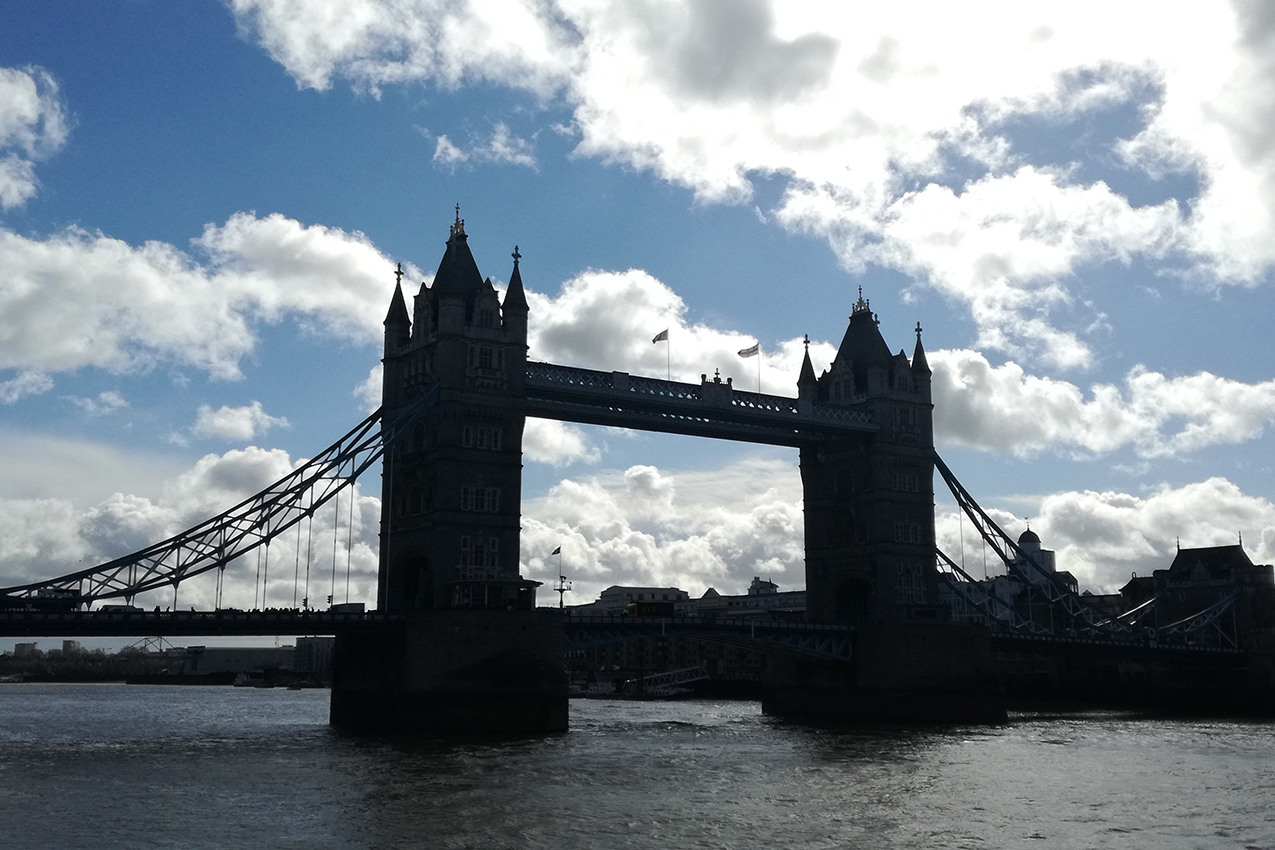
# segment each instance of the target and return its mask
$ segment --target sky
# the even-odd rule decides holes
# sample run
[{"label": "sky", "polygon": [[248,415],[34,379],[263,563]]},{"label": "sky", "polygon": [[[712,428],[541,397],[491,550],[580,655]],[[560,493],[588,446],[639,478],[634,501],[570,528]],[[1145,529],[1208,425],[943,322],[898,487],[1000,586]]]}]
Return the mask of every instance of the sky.
[{"label": "sky", "polygon": [[[382,327],[399,262],[414,287],[432,278],[458,204],[480,269],[503,287],[517,246],[531,310],[530,358],[693,381],[715,371],[763,391],[793,396],[805,334],[818,371],[830,363],[861,288],[891,349],[911,352],[919,322],[933,372],[937,450],[971,493],[1013,535],[1030,525],[1086,590],[1108,592],[1171,561],[1175,548],[1243,543],[1255,563],[1275,562],[1273,458],[1275,271],[1275,6],[1202,0],[1171,16],[1157,3],[830,3],[753,0],[483,0],[244,0],[188,2],[0,3],[0,586],[52,577],[130,552],[231,506],[329,445],[376,407]],[[530,420],[524,445],[522,575],[549,585],[562,573],[574,583],[568,602],[587,602],[613,583],[742,593],[754,575],[804,588],[800,483],[795,450]],[[255,561],[230,568],[226,605],[273,605],[374,600],[379,480],[373,476],[297,540],[276,542],[262,582]],[[975,574],[997,571],[938,479],[935,514],[940,546]],[[212,604],[211,582],[182,587],[179,606]],[[759,342],[760,360],[735,354]]]}]

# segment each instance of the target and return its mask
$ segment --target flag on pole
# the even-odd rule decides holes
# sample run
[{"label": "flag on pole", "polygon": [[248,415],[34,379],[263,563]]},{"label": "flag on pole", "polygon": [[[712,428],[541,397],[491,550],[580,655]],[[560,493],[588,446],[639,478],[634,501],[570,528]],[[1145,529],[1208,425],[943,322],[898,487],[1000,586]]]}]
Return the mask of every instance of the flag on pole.
[{"label": "flag on pole", "polygon": [[556,555],[561,553],[561,548],[560,546],[556,548],[551,553],[551,555]]},{"label": "flag on pole", "polygon": [[737,352],[739,357],[746,358],[758,355],[759,351],[759,343],[757,343],[747,349],[742,349]]},{"label": "flag on pole", "polygon": [[657,343],[660,341],[667,341],[669,338],[669,332],[667,328],[659,333],[652,339],[652,344]]}]

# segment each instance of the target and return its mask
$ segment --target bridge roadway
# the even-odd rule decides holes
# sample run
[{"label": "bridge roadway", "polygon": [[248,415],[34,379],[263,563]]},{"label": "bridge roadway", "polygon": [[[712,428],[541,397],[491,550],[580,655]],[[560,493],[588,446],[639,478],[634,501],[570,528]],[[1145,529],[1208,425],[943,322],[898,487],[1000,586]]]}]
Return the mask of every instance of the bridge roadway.
[{"label": "bridge roadway", "polygon": [[[78,611],[66,612],[23,610],[0,611],[0,637],[51,637],[327,635],[394,631],[405,627],[411,616],[403,613],[305,611],[296,609],[240,610],[224,609],[213,611]],[[698,635],[738,645],[774,646],[803,654],[845,660],[852,656],[853,627],[738,618],[664,617],[566,617],[563,622],[568,651],[661,635]]]},{"label": "bridge roadway", "polygon": [[305,635],[333,635],[339,633],[380,632],[402,628],[408,619],[404,614],[307,611],[292,609],[269,609],[264,611],[219,610],[215,611],[85,611],[63,612],[25,610],[0,611],[0,636],[6,637],[215,636]]}]

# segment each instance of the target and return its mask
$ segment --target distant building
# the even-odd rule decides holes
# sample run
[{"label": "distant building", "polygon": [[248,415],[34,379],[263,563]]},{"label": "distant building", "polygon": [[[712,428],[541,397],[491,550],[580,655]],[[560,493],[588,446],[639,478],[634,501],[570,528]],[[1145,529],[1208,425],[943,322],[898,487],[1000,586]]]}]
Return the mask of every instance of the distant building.
[{"label": "distant building", "polygon": [[676,587],[612,586],[604,590],[595,602],[567,607],[570,616],[613,616],[644,613],[650,615],[711,616],[799,615],[805,613],[806,595],[805,590],[781,592],[775,583],[754,576],[746,595],[724,595],[709,587],[701,597],[692,598],[688,592]]},{"label": "distant building", "polygon": [[19,642],[15,643],[14,654],[14,658],[32,658],[37,656],[38,652],[38,642]]},{"label": "distant building", "polygon": [[292,668],[294,672],[306,674],[315,679],[327,681],[331,679],[333,652],[335,638],[328,636],[317,637],[297,637]]},{"label": "distant building", "polygon": [[1049,592],[1075,594],[1078,590],[1078,580],[1070,572],[1056,570],[1056,552],[1043,548],[1039,536],[1028,528],[1018,537],[1017,546],[1022,555],[1016,555],[1007,574],[982,579],[962,586],[966,595],[962,596],[945,585],[940,588],[939,601],[948,606],[954,622],[981,622],[987,615],[1004,622],[1010,622],[1019,616],[1055,627],[1064,625],[1055,621],[1056,609],[1048,602]]},{"label": "distant building", "polygon": [[214,673],[234,673],[273,670],[294,670],[295,646],[273,647],[214,647],[192,646],[187,648],[183,673],[187,675],[200,675]]},{"label": "distant building", "polygon": [[1235,637],[1249,648],[1275,647],[1272,633],[1275,628],[1275,567],[1268,564],[1254,565],[1240,544],[1225,546],[1179,549],[1168,569],[1156,570],[1149,576],[1135,576],[1119,590],[1127,611],[1151,599],[1156,598],[1154,617],[1141,623],[1156,628],[1163,628],[1239,594],[1230,625],[1235,629]]},{"label": "distant building", "polygon": [[[642,673],[702,667],[709,673],[716,687],[723,687],[723,683],[759,682],[766,663],[766,653],[763,649],[725,644],[691,635],[668,635],[614,643],[576,652],[568,660],[568,667],[576,678],[610,687],[611,681]],[[612,586],[604,590],[596,602],[568,607],[568,616],[622,616],[628,614],[644,616],[745,617],[772,617],[800,619],[805,613],[806,591],[781,592],[774,582],[754,576],[747,593],[738,595],[724,595],[709,587],[700,598],[692,598],[688,592],[675,587]]]},{"label": "distant building", "polygon": [[79,653],[82,648],[80,642],[76,640],[63,640],[62,645],[62,653],[65,655],[69,655]]},{"label": "distant building", "polygon": [[711,587],[698,599],[689,600],[681,606],[681,612],[692,616],[735,617],[768,616],[800,617],[806,610],[807,598],[805,590],[781,592],[774,582],[754,577],[746,595],[722,595]]}]

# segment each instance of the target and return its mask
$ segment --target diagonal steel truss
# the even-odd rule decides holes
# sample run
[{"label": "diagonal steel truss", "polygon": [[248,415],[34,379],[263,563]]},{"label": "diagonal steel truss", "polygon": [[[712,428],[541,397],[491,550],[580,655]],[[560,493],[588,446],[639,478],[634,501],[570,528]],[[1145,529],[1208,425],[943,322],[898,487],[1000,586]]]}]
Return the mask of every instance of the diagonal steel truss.
[{"label": "diagonal steel truss", "polygon": [[122,598],[130,602],[136,595],[161,588],[171,588],[196,575],[225,567],[232,561],[262,546],[315,512],[382,457],[386,447],[398,441],[437,401],[438,388],[432,388],[394,421],[383,426],[383,409],[377,410],[331,446],[258,493],[226,511],[172,537],[125,556],[77,572],[43,581],[0,589],[0,598],[19,599],[53,595],[74,605],[103,599]]},{"label": "diagonal steel truss", "polygon": [[[1027,556],[1014,540],[987,515],[939,457],[934,454],[935,465],[962,510],[1003,563],[1008,573],[1021,581],[1029,593],[1035,594],[1059,613],[1067,633],[1124,642],[1133,641],[1152,643],[1194,643],[1196,637],[1206,635],[1221,645],[1236,646],[1235,638],[1222,627],[1222,617],[1235,610],[1241,595],[1239,590],[1209,607],[1160,630],[1140,627],[1140,623],[1154,608],[1159,596],[1117,616],[1104,612],[1067,588],[1043,567]],[[974,589],[980,585],[944,553],[935,549],[946,570],[939,570],[939,578],[986,623],[1005,627],[1014,632],[1044,636],[1057,633],[1058,629],[1038,621],[1020,611],[985,588]]]}]

